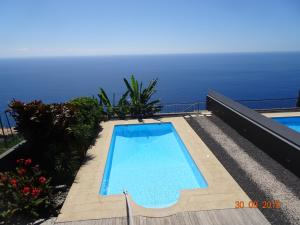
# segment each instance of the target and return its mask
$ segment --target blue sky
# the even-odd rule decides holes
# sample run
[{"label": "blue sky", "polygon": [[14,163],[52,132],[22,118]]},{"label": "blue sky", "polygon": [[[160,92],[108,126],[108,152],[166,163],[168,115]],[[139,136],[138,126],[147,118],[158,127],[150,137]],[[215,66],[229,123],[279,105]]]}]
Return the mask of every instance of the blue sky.
[{"label": "blue sky", "polygon": [[0,57],[47,56],[80,55],[146,54],[181,53],[239,52],[300,51],[300,0],[294,0],[168,0],[122,0],[118,1],[84,0],[0,0]]}]

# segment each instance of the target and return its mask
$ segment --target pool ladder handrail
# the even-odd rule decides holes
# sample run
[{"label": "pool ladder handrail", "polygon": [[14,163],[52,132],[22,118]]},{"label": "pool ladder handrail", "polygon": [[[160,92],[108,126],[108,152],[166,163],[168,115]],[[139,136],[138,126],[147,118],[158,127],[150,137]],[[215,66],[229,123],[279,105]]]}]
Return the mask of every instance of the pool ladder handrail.
[{"label": "pool ladder handrail", "polygon": [[127,190],[123,190],[123,195],[124,193],[126,203],[127,217],[127,221],[128,225],[134,225],[134,223],[132,215],[132,211],[129,201],[128,197],[128,193]]}]

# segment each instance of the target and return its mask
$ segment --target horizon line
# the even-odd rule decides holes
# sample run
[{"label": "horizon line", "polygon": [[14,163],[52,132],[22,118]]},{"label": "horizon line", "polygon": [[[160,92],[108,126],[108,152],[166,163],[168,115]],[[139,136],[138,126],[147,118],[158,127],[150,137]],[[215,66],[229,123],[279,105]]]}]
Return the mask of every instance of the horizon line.
[{"label": "horizon line", "polygon": [[248,51],[218,52],[181,52],[175,53],[177,52],[171,53],[126,53],[106,54],[93,54],[71,55],[37,55],[32,56],[28,55],[20,56],[0,56],[0,59],[23,59],[42,58],[69,58],[90,57],[106,57],[137,56],[149,56],[180,55],[200,55],[229,54],[257,54],[288,53],[300,53],[300,50],[294,50],[290,51],[290,50],[285,51],[281,50],[277,50],[273,51]]}]

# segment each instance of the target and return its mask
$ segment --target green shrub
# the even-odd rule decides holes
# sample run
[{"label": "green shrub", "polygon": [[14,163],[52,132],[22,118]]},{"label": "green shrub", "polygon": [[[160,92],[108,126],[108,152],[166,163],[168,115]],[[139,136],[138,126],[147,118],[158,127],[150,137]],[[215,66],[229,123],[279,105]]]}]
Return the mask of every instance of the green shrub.
[{"label": "green shrub", "polygon": [[66,103],[58,104],[45,104],[40,101],[34,101],[27,104],[19,101],[12,101],[10,107],[12,115],[16,121],[16,129],[29,143],[32,147],[32,157],[40,162],[53,178],[54,181],[58,183],[67,182],[72,180],[82,161],[89,146],[97,135],[99,131],[102,111],[96,99],[87,97],[78,98]]},{"label": "green shrub", "polygon": [[49,184],[50,179],[44,177],[38,165],[32,166],[32,159],[18,159],[16,169],[13,171],[8,172],[0,173],[0,219],[8,220],[16,215],[31,216],[37,217],[42,213],[50,206],[50,202],[51,190]]},{"label": "green shrub", "polygon": [[100,129],[100,123],[103,118],[103,109],[99,105],[98,100],[93,98],[87,97],[81,97],[71,100],[69,103],[74,107],[75,111],[75,119],[76,123],[71,124],[71,129],[73,134],[75,138],[76,144],[82,148],[82,152],[84,156],[86,150],[91,143],[97,135]]}]

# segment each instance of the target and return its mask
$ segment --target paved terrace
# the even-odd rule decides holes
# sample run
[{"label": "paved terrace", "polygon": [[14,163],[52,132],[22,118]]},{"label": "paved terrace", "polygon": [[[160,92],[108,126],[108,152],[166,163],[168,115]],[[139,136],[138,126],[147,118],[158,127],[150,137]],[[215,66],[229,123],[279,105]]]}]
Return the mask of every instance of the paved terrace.
[{"label": "paved terrace", "polygon": [[[278,200],[282,203],[280,209],[260,209],[265,217],[273,224],[300,224],[300,179],[279,164],[261,150],[255,146],[216,116],[207,114],[209,115],[199,115],[187,116],[186,119],[196,132],[210,149],[227,170],[252,200],[256,200],[261,203],[266,200]],[[266,116],[292,116],[295,114],[279,114],[273,115],[270,114]]]},{"label": "paved terrace", "polygon": [[[234,201],[239,199],[239,195],[235,195],[230,198],[231,207],[226,207],[215,205],[210,210],[209,208],[213,201],[215,201],[218,195],[210,197],[211,202],[201,201],[195,205],[196,201],[191,199],[191,205],[187,205],[181,210],[171,213],[167,213],[170,215],[163,215],[163,213],[157,213],[162,215],[158,216],[144,215],[135,215],[138,208],[133,207],[133,219],[134,223],[129,225],[149,224],[150,225],[154,224],[167,225],[171,224],[184,225],[199,225],[203,224],[207,225],[232,224],[238,225],[251,224],[270,224],[263,214],[258,209],[252,208],[234,209]],[[182,117],[178,117],[176,118],[170,119],[174,124],[181,137],[194,157],[198,158],[197,154],[204,154],[208,151],[207,147],[201,142],[202,136],[201,134],[199,140],[197,135],[189,125],[185,123]],[[122,204],[123,211],[124,216],[114,216],[114,218],[85,219],[77,220],[78,221],[64,219],[66,221],[56,220],[56,225],[78,225],[91,224],[114,225],[129,224],[126,215],[126,209],[124,204]],[[222,177],[226,177],[227,181],[213,186],[216,188],[224,186],[227,186],[230,179],[226,173],[218,166],[219,169],[205,171],[202,171],[209,182],[214,177],[219,177],[221,172]],[[77,217],[73,210],[75,205],[71,204],[67,204],[70,209],[73,213],[69,214],[68,218]],[[202,162],[202,169],[206,168],[203,164],[205,164],[215,158],[212,154],[211,156]],[[77,196],[73,196],[74,203],[76,203],[78,198],[82,199],[83,196],[77,192]],[[103,211],[99,207],[99,210],[94,210],[93,214],[97,215]],[[108,143],[108,137],[111,133],[111,126],[110,131],[107,136],[105,134],[101,134],[107,138],[100,140],[106,140]],[[45,225],[53,224],[54,220],[43,223]],[[203,112],[203,117],[210,116],[208,112]],[[94,148],[94,152],[99,152],[99,148]],[[190,145],[196,143],[199,144],[193,147]],[[209,175],[210,172],[214,172],[214,176]],[[186,120],[191,121],[192,117],[191,117]],[[68,203],[71,203],[69,195]],[[190,210],[194,207],[196,207],[194,210]],[[78,179],[76,182],[81,183]],[[159,210],[163,212],[165,209]],[[194,141],[188,141],[188,139],[192,140]],[[82,208],[83,211],[87,209]],[[198,132],[197,129],[194,130]],[[99,165],[99,160],[97,164]]]}]

